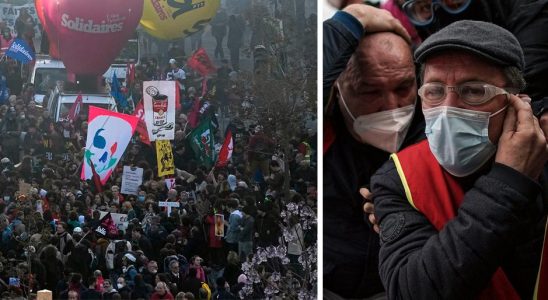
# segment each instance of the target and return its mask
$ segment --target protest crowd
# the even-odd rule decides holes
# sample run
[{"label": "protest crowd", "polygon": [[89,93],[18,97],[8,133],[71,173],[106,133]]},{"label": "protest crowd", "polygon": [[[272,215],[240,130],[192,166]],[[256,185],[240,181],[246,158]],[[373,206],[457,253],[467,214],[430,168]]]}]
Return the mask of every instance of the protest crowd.
[{"label": "protest crowd", "polygon": [[[144,59],[126,79],[126,87],[121,91],[130,104],[117,109],[133,116],[143,97],[143,82],[151,80],[175,80],[179,89],[173,140],[170,141],[173,175],[160,176],[155,145],[137,131],[107,181],[102,183],[95,178],[82,180],[88,124],[87,109],[72,118],[55,122],[46,108],[47,94],[41,107],[34,102],[34,86],[25,82],[18,72],[19,65],[10,58],[1,63],[2,79],[10,95],[0,106],[0,299],[33,298],[38,290],[52,290],[53,299],[209,299],[263,298],[259,291],[247,296],[240,292],[248,280],[241,267],[243,263],[251,260],[257,247],[285,245],[290,262],[284,272],[300,273],[297,260],[302,251],[316,238],[316,230],[299,228],[297,220],[283,225],[282,211],[291,203],[304,203],[316,211],[315,133],[304,130],[289,138],[289,154],[281,145],[282,138],[273,123],[260,119],[254,112],[252,91],[245,87],[236,70],[224,58],[213,73],[203,76],[185,64],[186,60],[171,49],[173,56],[163,61],[153,58]],[[229,155],[204,161],[191,145],[192,131],[207,121],[216,139],[215,151],[219,152],[229,130],[232,142]],[[281,225],[293,228],[297,235],[297,242],[287,243],[283,241]],[[138,171],[138,177],[123,178],[126,171]],[[224,124],[221,128],[217,119],[221,110]]]}]

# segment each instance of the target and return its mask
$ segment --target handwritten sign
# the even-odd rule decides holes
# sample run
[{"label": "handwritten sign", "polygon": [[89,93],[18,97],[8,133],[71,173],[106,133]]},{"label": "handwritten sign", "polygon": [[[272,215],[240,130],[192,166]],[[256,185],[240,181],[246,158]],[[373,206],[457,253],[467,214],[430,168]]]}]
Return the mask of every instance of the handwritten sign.
[{"label": "handwritten sign", "polygon": [[121,189],[121,194],[126,194],[137,195],[139,190],[139,186],[141,186],[143,177],[143,168],[132,167],[128,166],[124,166],[123,171]]},{"label": "handwritten sign", "polygon": [[171,211],[173,207],[177,207],[177,209],[180,205],[179,202],[172,202],[164,201],[160,201],[158,205],[160,207],[167,207],[167,215],[169,216],[171,215]]}]

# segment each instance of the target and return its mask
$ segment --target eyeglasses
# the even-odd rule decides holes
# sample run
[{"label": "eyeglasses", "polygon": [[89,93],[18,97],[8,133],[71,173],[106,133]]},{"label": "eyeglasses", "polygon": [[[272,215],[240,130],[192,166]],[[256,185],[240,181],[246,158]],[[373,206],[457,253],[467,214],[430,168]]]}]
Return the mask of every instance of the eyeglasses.
[{"label": "eyeglasses", "polygon": [[433,22],[434,16],[434,8],[440,7],[448,13],[453,14],[458,14],[466,10],[472,1],[473,0],[411,0],[403,3],[402,9],[406,14],[411,22],[415,25],[420,26],[424,26],[428,25]]},{"label": "eyeglasses", "polygon": [[424,103],[433,106],[439,105],[446,97],[449,91],[456,92],[464,103],[474,106],[478,106],[487,102],[498,95],[509,94],[516,94],[520,91],[516,89],[510,88],[503,89],[483,82],[467,82],[457,86],[449,86],[442,83],[434,82],[422,85],[418,92],[419,95]]}]

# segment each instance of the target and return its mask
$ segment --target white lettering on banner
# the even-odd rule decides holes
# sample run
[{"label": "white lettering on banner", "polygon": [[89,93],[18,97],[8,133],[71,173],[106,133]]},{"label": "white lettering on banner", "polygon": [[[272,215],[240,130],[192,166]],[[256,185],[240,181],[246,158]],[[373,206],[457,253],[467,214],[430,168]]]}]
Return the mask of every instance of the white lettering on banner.
[{"label": "white lettering on banner", "polygon": [[37,15],[35,10],[34,3],[24,5],[16,6],[12,4],[4,3],[0,3],[0,20],[6,24],[12,31],[12,33],[15,33],[14,29],[15,21],[20,14],[21,9],[26,8],[28,13],[32,18],[35,24],[34,28],[35,36],[35,40],[41,36],[41,31],[40,22]]},{"label": "white lettering on banner", "polygon": [[177,207],[177,209],[180,205],[179,202],[172,202],[164,201],[160,201],[158,205],[160,207],[167,207],[167,215],[170,216],[171,214],[172,207]]},{"label": "white lettering on banner", "polygon": [[123,27],[123,22],[115,23],[108,23],[104,20],[99,23],[101,24],[94,23],[94,20],[86,20],[82,18],[76,17],[71,20],[69,15],[65,13],[62,16],[61,24],[62,26],[72,30],[77,31],[89,33],[105,33],[118,32],[122,31]]},{"label": "white lettering on banner", "polygon": [[16,53],[19,52],[24,55],[27,59],[32,60],[33,60],[33,58],[32,56],[21,44],[17,43],[14,41],[10,48],[10,50]]},{"label": "white lettering on banner", "polygon": [[106,231],[103,227],[99,227],[96,229],[96,233],[97,232],[103,235],[106,235]]}]

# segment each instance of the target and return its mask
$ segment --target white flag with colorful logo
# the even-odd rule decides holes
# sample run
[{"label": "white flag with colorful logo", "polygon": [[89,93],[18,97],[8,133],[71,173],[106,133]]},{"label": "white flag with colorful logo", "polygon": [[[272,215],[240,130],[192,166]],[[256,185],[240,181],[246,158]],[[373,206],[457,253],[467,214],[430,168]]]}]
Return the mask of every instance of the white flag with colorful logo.
[{"label": "white flag with colorful logo", "polygon": [[[138,117],[115,112],[92,106],[89,107],[88,130],[84,159],[81,175],[81,179],[92,179],[94,170],[99,177],[102,185],[106,182],[122,156],[134,132],[138,121]],[[93,164],[93,171],[91,165],[91,164]]]}]

